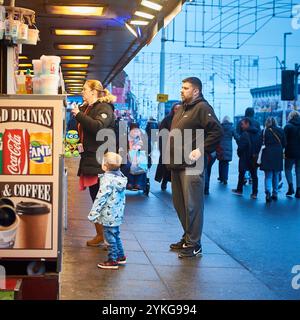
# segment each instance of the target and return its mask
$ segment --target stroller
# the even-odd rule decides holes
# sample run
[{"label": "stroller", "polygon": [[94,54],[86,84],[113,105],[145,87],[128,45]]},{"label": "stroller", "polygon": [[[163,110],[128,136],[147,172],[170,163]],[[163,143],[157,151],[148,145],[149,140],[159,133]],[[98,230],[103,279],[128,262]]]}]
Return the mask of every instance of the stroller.
[{"label": "stroller", "polygon": [[134,191],[142,190],[148,197],[150,189],[150,184],[148,176],[147,178],[148,165],[149,161],[145,150],[143,150],[143,136],[142,132],[137,124],[133,123],[130,126],[130,131],[128,135],[128,151],[126,155],[123,154],[123,158],[126,157],[127,163],[121,166],[121,170],[128,179],[127,189]]},{"label": "stroller", "polygon": [[128,181],[126,189],[133,191],[142,191],[148,197],[150,190],[150,180],[147,176],[148,166],[148,159],[144,150],[128,150],[127,164],[121,165],[121,170],[124,175],[128,178]]}]

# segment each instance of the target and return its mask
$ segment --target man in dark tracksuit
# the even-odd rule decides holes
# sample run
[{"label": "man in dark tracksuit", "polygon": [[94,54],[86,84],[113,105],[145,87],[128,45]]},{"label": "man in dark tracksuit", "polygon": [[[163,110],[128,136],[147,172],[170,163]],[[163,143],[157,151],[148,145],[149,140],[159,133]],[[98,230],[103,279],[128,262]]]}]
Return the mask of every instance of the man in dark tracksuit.
[{"label": "man in dark tracksuit", "polygon": [[[182,238],[178,243],[174,243],[169,246],[173,250],[179,250],[179,258],[192,257],[197,256],[202,254],[201,238],[203,223],[204,197],[204,170],[195,175],[191,175],[187,174],[187,168],[191,166],[191,163],[187,163],[183,160],[181,164],[177,164],[174,160],[176,150],[179,146],[183,151],[185,146],[183,138],[182,145],[175,144],[170,138],[169,142],[170,146],[170,164],[166,166],[171,170],[172,190],[173,203],[184,231]],[[182,85],[181,94],[183,105],[179,108],[174,117],[172,123],[170,136],[172,138],[172,129],[178,129],[184,134],[184,130],[188,129],[192,130],[191,152],[189,154],[189,160],[195,162],[202,156],[199,148],[196,144],[196,129],[204,129],[204,152],[206,155],[213,152],[220,141],[223,133],[223,129],[216,116],[213,109],[204,98],[202,94],[202,84],[199,78],[192,77],[184,80]]]}]

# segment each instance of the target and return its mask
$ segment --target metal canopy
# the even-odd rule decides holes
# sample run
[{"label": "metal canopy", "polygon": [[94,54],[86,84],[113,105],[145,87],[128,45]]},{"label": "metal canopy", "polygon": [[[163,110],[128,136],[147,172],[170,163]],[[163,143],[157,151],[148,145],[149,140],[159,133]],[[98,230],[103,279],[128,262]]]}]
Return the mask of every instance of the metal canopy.
[{"label": "metal canopy", "polygon": [[[138,38],[134,37],[125,26],[125,22],[129,19],[133,17],[136,10],[147,9],[141,6],[141,0],[105,0],[101,1],[89,0],[75,0],[71,1],[63,0],[58,1],[46,0],[16,0],[16,6],[32,9],[36,12],[36,25],[40,32],[40,41],[36,46],[24,45],[22,55],[28,56],[31,59],[38,59],[42,55],[89,55],[93,56],[92,61],[65,61],[65,63],[89,63],[87,79],[100,79],[106,86],[117,75],[144,46],[163,25],[164,18],[172,12],[179,3],[185,2],[185,0],[154,0],[164,7],[147,26],[141,28],[143,34]],[[60,3],[60,5],[101,5],[105,6],[105,11],[104,16],[98,17],[55,15],[47,12],[46,6]],[[97,36],[56,36],[53,32],[54,28],[69,29],[88,29],[97,30]],[[86,51],[80,50],[59,50],[54,46],[59,43],[68,44],[95,44],[95,49]]]}]

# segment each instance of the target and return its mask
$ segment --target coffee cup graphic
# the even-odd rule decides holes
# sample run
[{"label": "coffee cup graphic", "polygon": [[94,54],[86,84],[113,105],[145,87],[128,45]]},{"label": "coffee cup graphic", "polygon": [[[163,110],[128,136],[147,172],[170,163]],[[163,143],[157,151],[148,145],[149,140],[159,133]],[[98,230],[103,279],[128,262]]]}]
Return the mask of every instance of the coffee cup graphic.
[{"label": "coffee cup graphic", "polygon": [[19,248],[32,249],[45,249],[47,230],[50,210],[47,205],[36,202],[22,202],[17,203],[16,210],[17,214],[20,219],[20,223],[18,233],[18,238]]},{"label": "coffee cup graphic", "polygon": [[0,201],[0,249],[4,249],[13,248],[15,243],[16,234],[18,229],[19,223],[19,218],[16,214],[14,207],[9,205],[2,201],[2,198]]}]

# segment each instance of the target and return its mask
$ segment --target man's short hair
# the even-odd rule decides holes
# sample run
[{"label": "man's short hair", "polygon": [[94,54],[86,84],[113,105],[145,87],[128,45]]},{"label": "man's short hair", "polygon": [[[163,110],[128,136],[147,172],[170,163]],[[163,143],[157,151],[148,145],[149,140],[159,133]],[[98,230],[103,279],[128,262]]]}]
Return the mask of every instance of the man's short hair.
[{"label": "man's short hair", "polygon": [[254,109],[255,108],[249,107],[245,110],[245,117],[254,117],[255,112]]},{"label": "man's short hair", "polygon": [[181,81],[184,83],[187,82],[191,84],[198,89],[199,89],[199,93],[203,92],[202,91],[202,83],[200,79],[196,77],[189,77]]},{"label": "man's short hair", "polygon": [[122,157],[118,154],[112,152],[108,152],[104,154],[103,159],[103,165],[104,163],[107,167],[109,171],[117,171],[120,167],[122,163]]},{"label": "man's short hair", "polygon": [[251,124],[251,120],[247,117],[244,118],[240,121],[243,122],[246,124],[252,125]]}]

